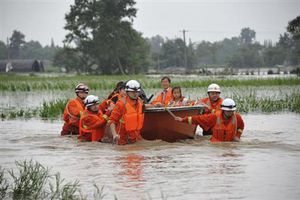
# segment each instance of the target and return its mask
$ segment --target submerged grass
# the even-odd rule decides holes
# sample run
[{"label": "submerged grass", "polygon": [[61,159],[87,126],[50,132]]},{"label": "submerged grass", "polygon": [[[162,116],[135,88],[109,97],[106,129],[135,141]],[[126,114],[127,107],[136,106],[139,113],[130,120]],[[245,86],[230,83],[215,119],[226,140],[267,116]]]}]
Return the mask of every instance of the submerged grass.
[{"label": "submerged grass", "polygon": [[[291,112],[300,113],[300,94],[296,92],[290,94],[286,94],[280,98],[276,96],[264,97],[260,97],[254,92],[250,92],[247,94],[241,94],[233,93],[230,97],[234,99],[237,105],[238,112],[243,113],[256,112],[260,112],[267,113],[288,111]],[[8,119],[23,118],[28,119],[34,117],[39,117],[43,119],[58,119],[62,114],[66,104],[68,100],[66,99],[60,99],[50,102],[44,102],[41,107],[29,109],[22,109],[15,111],[7,111],[7,113],[1,113],[1,119]]]},{"label": "submerged grass", "polygon": [[5,113],[2,110],[1,117],[3,119],[8,119],[23,118],[28,119],[34,117],[39,117],[43,119],[55,119],[59,118],[62,114],[66,105],[68,100],[66,99],[60,99],[50,102],[43,102],[42,106],[37,108],[32,108],[16,110],[12,110]]},{"label": "submerged grass", "polygon": [[[33,162],[32,160],[28,161],[17,161],[16,164],[17,170],[8,170],[6,174],[10,177],[5,177],[5,170],[0,167],[0,195],[1,199],[24,200],[34,199],[55,200],[84,200],[88,198],[83,195],[79,187],[79,181],[69,182],[65,183],[65,180],[61,178],[59,173],[52,175],[49,169],[37,162]],[[99,188],[95,183],[94,186],[96,189],[94,195],[93,194],[95,200],[101,200],[105,196],[103,188],[99,189]]]},{"label": "submerged grass", "polygon": [[[0,91],[29,91],[52,90],[67,90],[72,91],[77,84],[82,82],[86,84],[93,90],[109,90],[113,89],[116,83],[121,80],[125,81],[131,79],[135,79],[140,81],[143,88],[160,88],[160,77],[148,77],[143,75],[127,76],[89,76],[85,75],[79,76],[70,76],[48,77],[35,76],[15,75],[8,75],[0,74]],[[275,78],[268,78],[266,79],[256,78],[244,80],[232,79],[225,79],[222,77],[216,78],[218,77],[206,78],[200,77],[196,78],[182,77],[172,77],[172,85],[179,85],[184,88],[206,87],[213,82],[217,83],[223,87],[228,87],[235,86],[233,87],[248,86],[270,86],[293,85],[300,85],[300,77]]]},{"label": "submerged grass", "polygon": [[[17,200],[33,200],[37,199],[46,200],[87,200],[92,198],[94,200],[102,200],[107,195],[104,191],[104,185],[100,188],[94,182],[94,191],[93,195],[89,194],[90,195],[84,194],[80,188],[80,182],[76,180],[72,182],[66,182],[62,177],[61,179],[60,173],[52,174],[50,171],[50,169],[45,167],[38,162],[23,160],[25,161],[16,161],[16,170],[7,170],[0,168],[0,199]],[[168,199],[166,198],[162,192],[160,197],[164,200]],[[152,198],[148,193],[148,198],[143,198],[151,200]],[[117,196],[114,194],[114,199],[117,200]]]}]

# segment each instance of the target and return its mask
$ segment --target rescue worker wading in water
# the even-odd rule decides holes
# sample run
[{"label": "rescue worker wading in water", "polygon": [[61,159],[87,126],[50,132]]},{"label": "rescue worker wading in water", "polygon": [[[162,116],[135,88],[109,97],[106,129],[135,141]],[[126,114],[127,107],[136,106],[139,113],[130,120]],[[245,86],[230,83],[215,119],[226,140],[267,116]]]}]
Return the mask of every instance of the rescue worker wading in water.
[{"label": "rescue worker wading in water", "polygon": [[84,100],[86,108],[83,112],[80,119],[79,126],[79,131],[80,135],[78,137],[79,140],[86,141],[101,141],[104,135],[105,131],[106,123],[108,119],[108,117],[102,113],[100,109],[99,108],[99,100],[98,96],[90,95]]},{"label": "rescue worker wading in water", "polygon": [[143,108],[143,101],[139,97],[139,93],[141,89],[139,82],[135,80],[131,80],[126,83],[125,90],[127,95],[118,100],[109,118],[109,125],[112,136],[113,142],[120,145],[135,143],[137,141],[142,139],[140,132],[143,126],[144,117]]},{"label": "rescue worker wading in water", "polygon": [[213,83],[208,86],[207,92],[208,96],[207,98],[203,98],[199,100],[199,101],[195,103],[196,105],[199,104],[203,104],[206,106],[205,111],[204,109],[205,114],[213,113],[216,111],[221,109],[222,99],[221,97],[220,99],[220,92],[221,94],[220,86],[217,84]]},{"label": "rescue worker wading in water", "polygon": [[61,135],[78,135],[79,133],[79,122],[81,114],[85,108],[83,100],[87,97],[89,90],[89,89],[86,85],[82,84],[78,84],[75,89],[75,92],[77,96],[78,97],[69,101],[68,102],[65,108],[63,115],[64,124],[62,128]]},{"label": "rescue worker wading in water", "polygon": [[182,118],[180,117],[176,117],[175,120],[186,123],[198,125],[204,130],[212,129],[212,133],[211,142],[216,142],[235,141],[239,141],[244,129],[244,123],[242,118],[239,114],[235,112],[236,108],[235,102],[231,98],[227,98],[223,100],[221,106],[221,110],[216,111],[214,114],[207,114],[194,116],[190,116]]}]

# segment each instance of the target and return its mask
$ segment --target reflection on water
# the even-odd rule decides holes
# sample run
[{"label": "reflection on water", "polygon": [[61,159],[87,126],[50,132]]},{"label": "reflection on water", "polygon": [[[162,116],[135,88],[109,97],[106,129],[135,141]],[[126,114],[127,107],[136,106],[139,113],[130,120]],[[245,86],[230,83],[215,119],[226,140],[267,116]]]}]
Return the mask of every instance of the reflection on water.
[{"label": "reflection on water", "polygon": [[143,141],[133,145],[123,146],[114,146],[110,144],[77,142],[76,137],[62,137],[58,135],[62,124],[62,121],[44,121],[33,119],[27,121],[23,120],[0,121],[0,166],[7,168],[13,167],[15,160],[32,159],[40,162],[44,165],[52,168],[52,172],[59,172],[68,181],[79,179],[83,193],[92,197],[94,182],[100,186],[104,185],[105,199],[113,199],[115,194],[118,199],[162,199],[162,194],[169,199],[297,199],[300,195],[299,185],[300,179],[300,147],[299,130],[300,115],[289,113],[270,115],[258,114],[244,115],[246,126],[241,143],[229,143],[211,144],[208,137],[204,137],[197,140],[187,140],[180,143],[168,143],[161,141]]}]

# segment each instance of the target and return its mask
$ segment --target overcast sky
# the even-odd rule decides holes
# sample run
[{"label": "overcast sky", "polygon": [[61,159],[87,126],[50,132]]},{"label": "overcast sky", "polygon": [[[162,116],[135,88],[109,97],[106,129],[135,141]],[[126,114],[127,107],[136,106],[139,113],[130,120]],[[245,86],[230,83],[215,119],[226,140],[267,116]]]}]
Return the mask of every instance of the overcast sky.
[{"label": "overcast sky", "polygon": [[[186,37],[194,42],[198,42],[205,40],[213,42],[239,35],[240,31],[243,27],[249,27],[256,31],[256,39],[261,42],[267,39],[275,42],[278,41],[279,35],[285,32],[288,21],[293,19],[300,14],[300,0],[136,0],[137,16],[134,21],[134,28],[143,33],[143,36],[148,37],[159,35],[172,39],[176,37],[182,37],[182,29],[188,30]],[[6,41],[6,38],[11,36],[13,30],[17,29],[25,34],[25,41],[36,40],[43,45],[49,45],[52,37],[55,43],[61,46],[66,32],[63,28],[65,23],[64,16],[69,10],[70,5],[73,4],[73,0],[0,0],[0,40]]]}]

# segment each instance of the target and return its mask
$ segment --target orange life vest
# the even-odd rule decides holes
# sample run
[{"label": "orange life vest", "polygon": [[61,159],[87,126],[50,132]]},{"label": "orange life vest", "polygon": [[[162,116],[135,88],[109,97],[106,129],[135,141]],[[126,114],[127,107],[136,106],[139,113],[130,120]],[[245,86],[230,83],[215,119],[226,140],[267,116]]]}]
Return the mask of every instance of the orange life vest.
[{"label": "orange life vest", "polygon": [[168,88],[166,93],[164,95],[164,91],[161,92],[151,103],[151,104],[155,105],[155,104],[160,102],[161,103],[164,105],[168,105],[168,104],[172,98],[172,89],[170,88]]},{"label": "orange life vest", "polygon": [[[86,109],[87,110],[84,110],[80,119],[79,126],[79,135],[78,139],[84,140],[87,141],[100,141],[103,137],[105,132],[105,128],[106,120],[105,121],[106,116],[104,116],[102,112],[99,109],[98,113],[94,113]],[[87,125],[84,120],[88,120],[91,125]]]},{"label": "orange life vest", "polygon": [[214,112],[221,109],[222,99],[223,98],[219,98],[216,102],[211,102],[209,98],[210,97],[204,98],[199,101],[207,106],[207,109],[205,109],[205,113],[207,114],[212,113],[216,113]]},{"label": "orange life vest", "polygon": [[[79,125],[79,120],[82,113],[85,108],[84,104],[83,104],[82,100],[80,100],[77,96],[77,98],[70,100],[67,104],[64,111],[63,115],[63,119],[66,123],[70,125],[74,125],[78,127]],[[68,106],[72,106],[71,108]]]},{"label": "orange life vest", "polygon": [[[120,100],[124,102],[125,106],[125,111],[121,119],[120,120],[119,127],[117,127],[117,130],[120,130],[122,125],[123,125],[125,130],[124,132],[120,131],[120,140],[129,140],[127,139],[131,140],[126,143],[134,142],[141,139],[141,137],[140,132],[143,126],[144,121],[143,104],[142,100],[138,99],[136,106],[137,107],[132,106],[128,101],[132,101],[127,97],[125,98],[121,98]],[[124,143],[124,141],[120,141],[120,143]]]},{"label": "orange life vest", "polygon": [[225,125],[222,114],[222,111],[220,110],[215,113],[215,114],[217,118],[216,123],[212,130],[213,130],[211,141],[212,142],[213,142],[232,141],[234,137],[237,133],[237,119],[235,113],[233,115],[231,118],[231,119],[228,124]]}]

